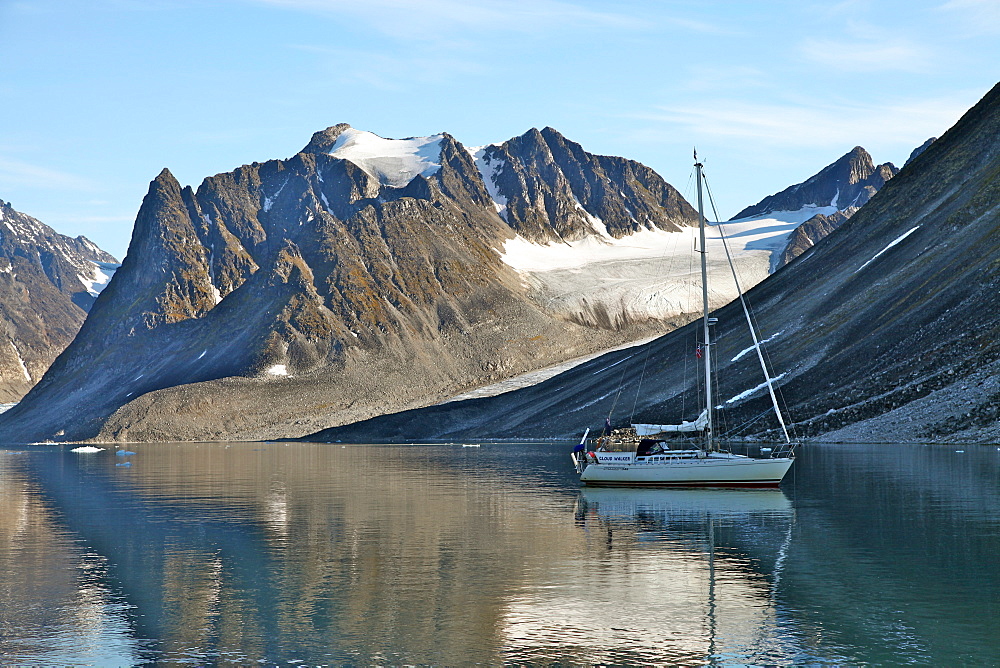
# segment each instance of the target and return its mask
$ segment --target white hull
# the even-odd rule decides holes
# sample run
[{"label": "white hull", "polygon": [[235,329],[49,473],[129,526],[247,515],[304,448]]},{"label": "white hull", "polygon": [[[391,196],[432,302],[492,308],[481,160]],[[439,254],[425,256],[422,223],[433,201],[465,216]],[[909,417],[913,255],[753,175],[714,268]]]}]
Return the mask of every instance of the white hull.
[{"label": "white hull", "polygon": [[755,459],[738,455],[714,453],[705,458],[687,457],[665,457],[652,461],[620,461],[587,465],[580,475],[581,482],[593,486],[688,486],[733,487],[777,487],[794,460],[790,458]]}]

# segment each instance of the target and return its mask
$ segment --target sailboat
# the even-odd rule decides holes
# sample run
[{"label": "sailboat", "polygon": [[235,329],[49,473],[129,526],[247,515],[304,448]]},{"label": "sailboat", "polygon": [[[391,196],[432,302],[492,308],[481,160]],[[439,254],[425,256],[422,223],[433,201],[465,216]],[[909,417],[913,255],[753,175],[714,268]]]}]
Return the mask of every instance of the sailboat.
[{"label": "sailboat", "polygon": [[[587,432],[571,454],[581,482],[589,486],[681,486],[704,487],[777,487],[793,463],[795,443],[790,438],[746,303],[739,288],[740,298],[774,409],[784,437],[784,443],[773,449],[761,448],[761,453],[767,456],[755,457],[729,452],[721,447],[714,432],[713,385],[711,325],[717,321],[709,316],[709,302],[706,236],[702,183],[703,164],[699,162],[695,153],[703,307],[703,345],[698,352],[704,363],[704,408],[695,419],[677,424],[633,424],[638,440],[634,451],[612,450],[609,436],[599,439],[596,449],[587,452]],[[670,449],[667,439],[676,434],[689,434],[695,437],[697,445],[684,449]],[[606,431],[610,432],[610,419]]]}]

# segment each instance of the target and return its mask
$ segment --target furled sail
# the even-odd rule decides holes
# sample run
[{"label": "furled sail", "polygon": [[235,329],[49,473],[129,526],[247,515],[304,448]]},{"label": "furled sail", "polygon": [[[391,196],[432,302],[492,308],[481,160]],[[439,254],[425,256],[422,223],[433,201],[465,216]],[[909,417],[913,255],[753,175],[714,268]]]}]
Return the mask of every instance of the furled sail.
[{"label": "furled sail", "polygon": [[680,424],[667,425],[653,424],[632,424],[636,431],[637,436],[642,437],[662,433],[695,432],[704,431],[708,424],[708,413],[705,409],[695,421],[684,421]]}]

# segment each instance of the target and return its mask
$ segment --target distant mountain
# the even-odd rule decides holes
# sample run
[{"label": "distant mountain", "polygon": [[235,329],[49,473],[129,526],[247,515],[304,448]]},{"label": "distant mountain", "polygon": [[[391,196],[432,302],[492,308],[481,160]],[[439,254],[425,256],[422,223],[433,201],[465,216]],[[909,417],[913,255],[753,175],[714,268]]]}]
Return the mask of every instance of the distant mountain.
[{"label": "distant mountain", "polygon": [[923,144],[913,150],[905,162],[904,167],[914,160],[921,154],[935,141],[936,141],[936,137],[932,137],[927,139]]},{"label": "distant mountain", "polygon": [[[894,442],[928,440],[997,442],[1000,437],[1000,176],[1000,84],[845,222],[839,231],[751,290],[749,295],[781,392],[797,434],[843,441]],[[577,438],[587,425],[598,429],[610,413],[613,425],[693,419],[698,409],[689,367],[699,328],[695,323],[642,346],[610,353],[533,386],[500,395],[399,413],[321,432],[310,438],[364,442],[372,439]],[[776,423],[768,415],[768,400],[762,387],[738,303],[715,311],[720,406],[724,407],[723,427],[731,436],[773,436]],[[796,206],[801,200],[778,205]]]},{"label": "distant mountain", "polygon": [[679,224],[690,225],[694,213],[689,204],[651,169],[639,163],[619,157],[592,155],[548,126],[540,131],[535,129],[501,144],[481,147],[472,152],[499,214],[520,236],[537,243],[577,241],[596,234],[606,234],[618,239],[646,229],[679,230]]},{"label": "distant mountain", "polygon": [[118,261],[83,236],[72,238],[58,233],[35,218],[17,211],[8,203],[0,200],[0,403],[16,402],[39,380],[52,362],[74,337],[99,293],[116,269]]},{"label": "distant mountain", "polygon": [[864,148],[857,146],[839,159],[802,183],[791,186],[776,194],[766,197],[757,204],[746,208],[734,216],[733,220],[765,215],[780,211],[796,211],[808,206],[828,206],[843,210],[853,207],[858,209],[899,170],[889,162],[876,167],[870,155]]},{"label": "distant mountain", "polygon": [[772,270],[776,270],[789,262],[835,229],[850,217],[874,195],[898,170],[891,162],[876,166],[867,150],[858,146],[802,183],[791,186],[776,194],[766,197],[757,204],[744,209],[731,220],[737,220],[773,218],[783,222],[799,223],[790,233],[784,246],[773,258]]},{"label": "distant mountain", "polygon": [[792,231],[784,248],[776,260],[775,269],[780,268],[811,248],[818,242],[836,230],[856,212],[857,208],[852,206],[845,210],[837,210],[830,214],[817,214],[806,220]]},{"label": "distant mountain", "polygon": [[138,214],[126,259],[94,306],[75,340],[20,405],[0,416],[0,431],[8,440],[124,440],[269,438],[304,434],[320,427],[443,400],[458,392],[648,335],[664,326],[649,316],[614,315],[603,304],[589,310],[549,308],[528,275],[510,265],[510,244],[543,252],[584,245],[614,249],[618,239],[638,232],[655,237],[691,228],[698,218],[684,199],[652,170],[626,159],[592,155],[549,128],[470,152],[447,133],[392,141],[342,124],[319,132],[291,159],[256,163],[205,179],[197,190],[181,186],[166,169],[152,182]]}]

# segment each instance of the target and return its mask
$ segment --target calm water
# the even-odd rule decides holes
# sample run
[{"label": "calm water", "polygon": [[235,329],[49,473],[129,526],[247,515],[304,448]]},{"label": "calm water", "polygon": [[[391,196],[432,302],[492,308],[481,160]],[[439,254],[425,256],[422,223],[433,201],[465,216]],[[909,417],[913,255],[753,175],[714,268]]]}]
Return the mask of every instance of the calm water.
[{"label": "calm water", "polygon": [[301,444],[132,445],[135,455],[79,454],[55,446],[0,451],[0,664],[336,664],[816,664],[1000,665],[1000,451],[996,447],[870,446],[811,446],[804,449],[782,491],[581,490],[573,477],[566,446],[537,445],[431,446],[353,446]]}]

